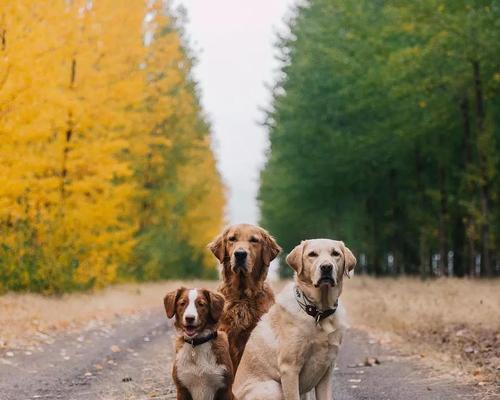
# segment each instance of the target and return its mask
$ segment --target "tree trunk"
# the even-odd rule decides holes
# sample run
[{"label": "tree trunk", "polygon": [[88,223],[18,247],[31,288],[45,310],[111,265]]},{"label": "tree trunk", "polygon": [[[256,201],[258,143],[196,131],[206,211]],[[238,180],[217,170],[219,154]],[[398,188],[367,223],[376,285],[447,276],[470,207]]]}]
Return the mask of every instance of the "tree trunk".
[{"label": "tree trunk", "polygon": [[366,202],[366,209],[369,221],[371,221],[369,235],[370,249],[368,257],[368,261],[372,260],[372,265],[368,264],[369,272],[371,272],[378,276],[382,274],[382,267],[381,263],[382,259],[379,249],[380,231],[378,223],[378,219],[376,206],[375,201],[372,197],[369,197]]},{"label": "tree trunk", "polygon": [[465,258],[466,234],[465,227],[462,214],[459,211],[453,218],[453,260],[453,264],[454,274],[459,277],[463,277],[465,274],[465,266],[466,262]]},{"label": "tree trunk", "polygon": [[[474,189],[475,185],[470,180],[467,176],[473,161],[473,133],[471,129],[470,110],[470,102],[467,94],[464,94],[460,106],[462,116],[463,136],[462,144],[463,148],[462,161],[463,170],[465,174],[464,191],[464,195],[469,202],[475,202]],[[464,210],[463,225],[466,242],[464,253],[464,273],[472,277],[475,272],[475,239],[475,222],[471,214]],[[460,245],[457,243],[456,248]]]},{"label": "tree trunk", "polygon": [[462,158],[462,166],[465,171],[468,168],[472,162],[473,154],[472,147],[473,149],[472,139],[470,117],[470,108],[469,99],[466,93],[461,100],[460,107],[462,118],[463,134],[462,147],[463,151]]},{"label": "tree trunk", "polygon": [[[419,233],[418,248],[417,250],[419,258],[419,265],[418,272],[423,279],[431,274],[429,263],[429,250],[425,233],[425,221],[420,220],[416,222],[419,224]],[[426,201],[425,190],[422,177],[424,170],[424,163],[421,150],[421,145],[418,141],[414,149],[415,164],[416,186],[416,196],[420,205],[424,210],[426,207]]]},{"label": "tree trunk", "polygon": [[[7,43],[6,40],[6,36],[7,34],[5,29],[0,29],[0,50],[5,52]],[[7,81],[10,71],[11,67],[11,63],[7,63],[7,65],[5,73],[1,78],[0,76],[0,90],[1,90]]]},{"label": "tree trunk", "polygon": [[468,275],[471,277],[475,277],[475,259],[476,255],[475,236],[475,229],[474,222],[471,222],[469,217],[466,222],[466,226],[468,231],[467,236],[468,239],[467,248]]},{"label": "tree trunk", "polygon": [[[144,195],[142,202],[142,210],[141,214],[139,218],[139,232],[142,232],[150,223],[150,214],[155,212],[152,209],[152,202],[149,197],[152,193],[147,193],[149,194]],[[147,163],[146,161],[145,168],[143,174],[143,188],[146,192],[152,190],[153,183],[152,182],[153,178],[152,177],[153,174],[152,169],[152,151],[149,151],[146,157]]]},{"label": "tree trunk", "polygon": [[448,226],[449,222],[448,211],[448,195],[446,185],[446,173],[442,165],[439,169],[439,178],[440,200],[439,234],[439,250],[440,258],[439,267],[440,273],[443,277],[448,274],[448,253],[449,249],[448,236]]},{"label": "tree trunk", "polygon": [[481,140],[485,134],[485,110],[482,86],[480,65],[478,61],[472,61],[473,70],[475,98],[476,102],[476,122],[479,162],[479,166],[481,178],[480,191],[480,204],[482,220],[480,233],[481,245],[481,260],[484,271],[486,275],[491,276],[492,272],[490,245],[490,211],[491,205],[490,182],[487,169],[487,157]]},{"label": "tree trunk", "polygon": [[419,240],[419,273],[421,278],[425,278],[431,275],[431,269],[429,263],[429,252],[427,243],[423,230],[421,230]]},{"label": "tree trunk", "polygon": [[397,171],[393,167],[389,172],[389,180],[390,194],[392,205],[391,204],[392,212],[392,235],[391,239],[393,250],[393,255],[394,259],[393,264],[393,274],[404,274],[404,261],[402,258],[403,250],[402,241],[402,237],[399,233],[402,220],[398,195],[397,186]]},{"label": "tree trunk", "polygon": [[[74,125],[72,110],[68,110],[68,117],[67,128],[65,134],[62,158],[61,171],[60,193],[61,197],[61,205],[63,206],[66,196],[66,189],[68,170],[67,166],[68,158],[70,147],[69,145],[73,135]],[[69,87],[70,90],[73,90],[76,78],[76,60],[77,59],[73,58],[71,64]],[[62,211],[63,207],[61,207]]]}]

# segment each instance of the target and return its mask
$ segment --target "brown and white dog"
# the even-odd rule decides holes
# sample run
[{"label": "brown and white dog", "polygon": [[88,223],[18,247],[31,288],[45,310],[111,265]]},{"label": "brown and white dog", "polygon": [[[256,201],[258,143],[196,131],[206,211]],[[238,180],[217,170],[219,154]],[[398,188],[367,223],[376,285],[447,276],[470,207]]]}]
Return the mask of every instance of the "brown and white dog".
[{"label": "brown and white dog", "polygon": [[220,294],[204,289],[187,289],[183,287],[167,294],[164,299],[165,308],[168,318],[176,317],[175,324],[178,334],[176,341],[176,355],[172,375],[177,388],[177,400],[232,400],[233,368],[229,353],[229,346],[226,334],[216,329],[224,306],[224,299]]},{"label": "brown and white dog", "polygon": [[248,342],[235,378],[234,387],[235,396],[240,400],[298,400],[314,389],[318,400],[333,400],[332,373],[344,330],[343,311],[338,299],[342,291],[343,276],[348,275],[356,265],[356,259],[343,242],[326,239],[305,240],[287,256],[287,262],[295,271],[295,281],[286,286],[278,296],[276,302],[255,328]]},{"label": "brown and white dog", "polygon": [[234,370],[236,372],[248,338],[263,314],[267,312],[274,302],[274,296],[270,287],[265,283],[270,263],[279,253],[281,249],[267,231],[259,227],[247,224],[238,224],[226,228],[213,242],[209,244],[209,248],[219,261],[221,266],[222,283],[218,290],[224,295],[226,302],[221,320],[220,329],[227,333]]}]

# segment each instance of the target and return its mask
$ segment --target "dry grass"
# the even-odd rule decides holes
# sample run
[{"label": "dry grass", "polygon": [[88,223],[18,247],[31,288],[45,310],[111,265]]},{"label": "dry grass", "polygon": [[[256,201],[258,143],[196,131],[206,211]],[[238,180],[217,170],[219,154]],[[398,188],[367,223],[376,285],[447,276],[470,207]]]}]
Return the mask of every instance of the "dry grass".
[{"label": "dry grass", "polygon": [[[95,321],[110,321],[117,317],[138,312],[141,310],[157,306],[162,308],[162,299],[166,292],[180,286],[183,282],[173,281],[153,283],[116,285],[103,290],[92,293],[79,293],[67,294],[60,297],[47,297],[36,294],[16,294],[12,293],[0,296],[0,350],[4,347],[14,348],[31,344],[36,342],[47,335],[51,335],[60,331],[78,330]],[[215,287],[217,282],[198,282],[194,281],[188,284],[192,286]]]},{"label": "dry grass", "polygon": [[351,325],[369,331],[382,340],[388,340],[402,347],[408,352],[427,359],[442,370],[452,371],[466,377],[472,377],[480,383],[492,382],[499,379],[500,357],[500,280],[441,279],[425,281],[409,278],[393,278],[377,279],[358,276],[346,283],[343,298],[347,308]]}]

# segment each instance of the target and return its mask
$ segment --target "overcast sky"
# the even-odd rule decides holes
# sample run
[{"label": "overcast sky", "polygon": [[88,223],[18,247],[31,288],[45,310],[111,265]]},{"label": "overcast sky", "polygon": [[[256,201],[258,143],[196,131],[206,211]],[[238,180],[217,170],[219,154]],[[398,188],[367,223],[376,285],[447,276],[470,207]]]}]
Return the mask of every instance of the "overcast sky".
[{"label": "overcast sky", "polygon": [[283,20],[289,13],[293,0],[177,0],[175,4],[182,4],[188,11],[188,21],[186,31],[198,59],[194,74],[202,90],[202,104],[212,124],[215,150],[219,168],[229,191],[227,215],[229,223],[249,222],[258,223],[259,215],[256,199],[258,188],[259,171],[265,159],[265,151],[267,147],[266,130],[257,123],[264,118],[258,107],[266,107],[269,103],[269,92],[265,87],[265,83],[272,83],[278,63],[274,58],[275,52],[273,45],[276,39],[276,32],[282,32],[285,28]]}]

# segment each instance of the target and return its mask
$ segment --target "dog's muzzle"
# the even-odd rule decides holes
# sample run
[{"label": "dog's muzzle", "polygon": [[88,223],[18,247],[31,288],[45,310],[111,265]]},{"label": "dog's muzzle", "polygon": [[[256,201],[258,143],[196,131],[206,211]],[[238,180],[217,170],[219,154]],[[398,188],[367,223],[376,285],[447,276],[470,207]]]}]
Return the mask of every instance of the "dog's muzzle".
[{"label": "dog's muzzle", "polygon": [[315,286],[318,287],[324,284],[328,284],[332,287],[336,285],[336,281],[334,277],[333,276],[333,265],[330,263],[325,263],[320,265],[320,277]]},{"label": "dog's muzzle", "polygon": [[246,250],[240,249],[239,249],[234,252],[235,264],[233,269],[237,272],[241,270],[243,270],[243,271],[247,269],[246,264],[248,254]]}]

